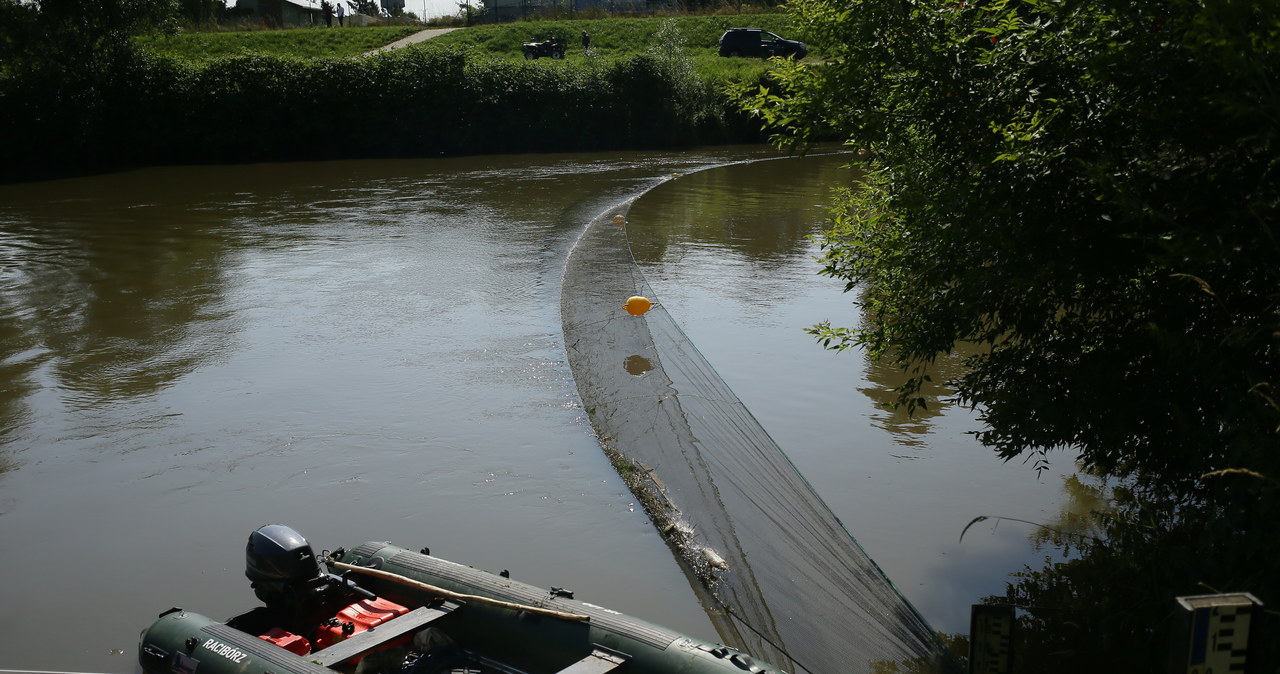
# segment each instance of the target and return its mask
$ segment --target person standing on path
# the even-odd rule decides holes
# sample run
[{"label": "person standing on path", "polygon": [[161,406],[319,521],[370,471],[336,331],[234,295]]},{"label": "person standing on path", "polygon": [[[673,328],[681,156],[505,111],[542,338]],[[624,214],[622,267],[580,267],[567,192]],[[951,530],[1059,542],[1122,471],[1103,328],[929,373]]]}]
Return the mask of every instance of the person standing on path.
[{"label": "person standing on path", "polygon": [[340,0],[337,4],[337,17],[341,28],[344,24],[344,17],[345,13],[344,6],[345,3]]},{"label": "person standing on path", "polygon": [[584,51],[589,49],[591,40],[590,36],[587,31],[583,30],[581,33],[581,41]]},{"label": "person standing on path", "polygon": [[333,10],[333,6],[326,0],[322,0],[321,6],[325,22],[328,28],[332,28]]}]

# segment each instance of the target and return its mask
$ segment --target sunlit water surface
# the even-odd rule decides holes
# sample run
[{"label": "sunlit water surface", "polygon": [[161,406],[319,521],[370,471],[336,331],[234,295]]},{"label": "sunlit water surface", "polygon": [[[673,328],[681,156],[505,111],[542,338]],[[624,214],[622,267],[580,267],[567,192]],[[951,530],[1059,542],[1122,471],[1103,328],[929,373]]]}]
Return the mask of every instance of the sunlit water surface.
[{"label": "sunlit water surface", "polygon": [[[937,630],[968,633],[970,606],[984,596],[1002,593],[1009,574],[1026,564],[1036,567],[1057,551],[1036,549],[1029,540],[1034,528],[994,517],[1053,523],[1066,509],[1077,508],[1062,486],[1075,467],[1067,457],[1055,457],[1047,469],[1037,472],[1033,463],[999,461],[969,435],[980,427],[975,412],[948,404],[951,391],[937,386],[927,390],[930,407],[913,415],[891,408],[894,388],[906,380],[896,367],[870,362],[862,353],[825,351],[805,329],[827,320],[840,327],[859,324],[854,294],[843,294],[844,281],[821,276],[819,236],[825,229],[832,188],[849,183],[857,175],[843,166],[848,156],[830,155],[737,165],[689,175],[654,188],[630,211],[628,228],[634,253],[661,302],[878,565]],[[934,380],[958,373],[958,357],[940,359]],[[979,516],[993,517],[967,529]]]},{"label": "sunlit water surface", "polygon": [[851,325],[858,318],[839,282],[817,276],[811,235],[821,229],[828,188],[852,178],[839,156],[703,168],[775,156],[769,149],[750,147],[693,152],[534,156],[152,169],[70,180],[0,187],[0,546],[7,572],[0,589],[0,669],[134,672],[137,633],[169,605],[225,618],[254,603],[243,569],[245,538],[261,523],[287,523],[324,549],[384,539],[540,585],[570,587],[582,598],[711,640],[718,639],[672,556],[603,456],[581,409],[565,359],[558,309],[564,257],[588,219],[676,174],[637,202],[630,215],[634,250],[662,302],[881,567],[938,630],[966,631],[969,604],[1001,588],[1007,573],[1040,558],[1018,524],[980,525],[958,540],[965,523],[979,515],[1050,519],[1065,505],[1059,475],[996,461],[965,434],[977,427],[971,412],[943,408],[915,420],[881,408],[895,375],[852,355],[823,352],[802,329],[825,318]]}]

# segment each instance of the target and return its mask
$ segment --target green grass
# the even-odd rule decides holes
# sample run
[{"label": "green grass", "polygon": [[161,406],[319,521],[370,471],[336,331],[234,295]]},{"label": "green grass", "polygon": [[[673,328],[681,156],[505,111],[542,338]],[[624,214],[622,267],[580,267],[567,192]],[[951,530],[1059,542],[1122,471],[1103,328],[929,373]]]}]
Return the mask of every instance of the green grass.
[{"label": "green grass", "polygon": [[[769,66],[764,60],[720,58],[716,53],[719,36],[728,28],[742,26],[761,27],[794,39],[795,35],[785,14],[730,15],[585,19],[579,20],[546,20],[466,27],[433,38],[422,47],[439,48],[460,47],[476,55],[502,60],[523,60],[521,44],[532,39],[542,40],[553,35],[563,38],[569,46],[563,63],[540,58],[543,67],[569,67],[585,58],[579,36],[584,29],[591,35],[592,58],[614,60],[644,53],[657,46],[656,36],[662,23],[674,19],[688,55],[700,76],[711,80],[756,81]],[[312,28],[228,32],[188,33],[174,36],[138,38],[143,45],[159,54],[198,63],[229,55],[258,54],[303,58],[356,56],[398,40],[421,28],[414,26],[377,26],[373,27],[336,29]]]},{"label": "green grass", "polygon": [[[581,48],[580,33],[585,29],[591,36],[592,58],[616,60],[647,52],[659,45],[656,38],[660,27],[665,21],[674,20],[679,34],[684,41],[683,49],[701,78],[714,81],[758,81],[771,66],[766,60],[747,58],[722,58],[717,55],[720,34],[730,27],[758,27],[773,31],[785,37],[795,37],[784,14],[752,14],[731,16],[688,16],[671,19],[659,17],[555,20],[476,26],[451,32],[432,39],[432,46],[458,45],[501,60],[523,60],[521,44],[531,39],[541,40],[553,35],[566,39],[568,51],[561,67],[572,67],[587,57]],[[548,67],[554,67],[549,59],[538,59]]]},{"label": "green grass", "polygon": [[715,54],[720,36],[727,28],[747,26],[763,28],[791,37],[788,16],[781,14],[752,14],[727,16],[688,16],[671,19],[659,17],[537,21],[475,26],[433,38],[433,43],[474,47],[483,52],[497,56],[522,58],[521,43],[531,39],[541,40],[553,35],[564,38],[568,44],[570,53],[581,53],[580,33],[585,30],[591,35],[592,48],[602,57],[626,56],[644,52],[654,45],[654,38],[662,22],[674,20],[690,54]]},{"label": "green grass", "polygon": [[142,46],[160,55],[201,63],[219,57],[247,54],[260,54],[304,58],[327,57],[350,57],[362,54],[400,39],[421,30],[421,26],[370,26],[341,28],[307,28],[186,33],[172,36],[141,36],[136,38]]}]

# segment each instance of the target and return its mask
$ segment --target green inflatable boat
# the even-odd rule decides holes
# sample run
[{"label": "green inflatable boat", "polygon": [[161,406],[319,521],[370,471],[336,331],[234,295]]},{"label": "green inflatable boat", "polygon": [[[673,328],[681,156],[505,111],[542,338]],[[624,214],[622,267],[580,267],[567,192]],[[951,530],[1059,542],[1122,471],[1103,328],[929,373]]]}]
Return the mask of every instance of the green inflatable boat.
[{"label": "green inflatable boat", "polygon": [[385,543],[370,542],[317,557],[306,539],[289,527],[269,524],[251,533],[247,547],[246,574],[263,605],[223,622],[178,608],[168,610],[140,635],[139,662],[148,674],[406,674],[704,674],[783,673],[779,669],[732,648],[695,639],[609,609],[573,599],[572,593],[559,588],[543,589],[438,558]]}]

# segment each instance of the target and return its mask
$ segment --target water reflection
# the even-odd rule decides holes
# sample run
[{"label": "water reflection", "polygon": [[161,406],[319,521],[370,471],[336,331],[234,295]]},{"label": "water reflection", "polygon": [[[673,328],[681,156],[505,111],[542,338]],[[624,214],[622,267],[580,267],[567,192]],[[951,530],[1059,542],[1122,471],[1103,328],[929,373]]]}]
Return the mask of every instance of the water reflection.
[{"label": "water reflection", "polygon": [[[511,568],[538,585],[573,585],[582,597],[708,639],[715,631],[665,546],[609,464],[584,419],[564,357],[557,300],[565,256],[585,221],[674,171],[775,153],[767,148],[724,148],[711,153],[641,153],[160,168],[50,182],[0,186],[0,542],[10,573],[33,582],[6,586],[5,599],[29,609],[20,621],[0,618],[9,668],[65,671],[132,672],[134,661],[105,654],[133,650],[138,628],[177,601],[214,616],[238,613],[253,594],[238,593],[244,535],[267,521],[283,521],[333,548],[375,538],[435,547],[451,558],[488,569]],[[69,618],[44,599],[55,584],[64,595],[96,597]],[[50,620],[84,635],[77,649],[61,648]],[[41,555],[21,553],[38,542]]]},{"label": "water reflection", "polygon": [[[763,273],[782,267],[787,261],[808,256],[807,236],[816,233],[814,220],[796,216],[797,212],[808,211],[828,202],[831,189],[850,180],[854,174],[839,161],[809,162],[799,168],[796,162],[806,162],[803,157],[740,165],[682,176],[662,186],[663,199],[650,202],[641,201],[627,218],[643,225],[630,230],[630,244],[636,260],[669,259],[668,250],[674,248],[683,256],[687,246],[708,246],[720,254],[735,252],[737,261],[759,267]],[[804,182],[794,183],[778,177],[789,172],[804,173]]]},{"label": "water reflection", "polygon": [[1061,476],[1061,493],[1063,497],[1060,510],[1055,517],[1036,527],[1029,537],[1037,549],[1052,548],[1065,557],[1083,541],[1101,539],[1104,533],[1101,519],[1114,510],[1110,486],[1106,480],[1082,471],[1075,474]]},{"label": "water reflection", "polygon": [[[716,624],[720,633],[752,654],[791,671],[823,672],[858,671],[918,657],[932,662],[938,654],[931,630],[866,556],[777,445],[701,355],[662,305],[641,320],[618,315],[613,298],[637,292],[648,295],[649,286],[638,279],[623,230],[602,223],[587,230],[566,265],[562,307],[567,350],[582,400],[597,431],[608,440],[610,448],[643,470],[632,486],[687,568],[691,581],[709,605],[723,607]],[[637,364],[635,353],[654,353],[652,374],[641,378],[615,370],[618,358]],[[647,220],[634,216],[627,228],[636,231]]]},{"label": "water reflection", "polygon": [[[933,432],[927,460],[903,462],[885,456],[908,453],[881,436],[855,387],[882,388],[865,382],[859,362],[823,352],[802,329],[819,321],[855,315],[831,281],[817,277],[811,235],[822,231],[828,188],[850,180],[838,158],[800,175],[745,166],[698,173],[700,165],[773,155],[766,149],[723,149],[699,153],[638,153],[172,168],[0,188],[0,539],[12,574],[34,582],[6,587],[15,605],[30,607],[21,620],[0,621],[11,645],[7,667],[106,672],[131,671],[132,661],[103,654],[133,647],[138,627],[177,601],[218,616],[244,609],[238,586],[245,534],[268,519],[285,521],[327,545],[351,545],[370,538],[423,545],[483,569],[511,568],[538,585],[570,585],[586,598],[707,639],[716,635],[668,551],[603,456],[583,418],[564,359],[558,301],[564,259],[583,223],[675,171],[687,172],[635,205],[637,258],[693,339],[883,568],[939,628],[955,630],[950,612],[975,597],[977,585],[937,562],[971,516],[999,509],[1016,516],[1035,500],[1009,491],[1028,480],[963,443],[966,424]],[[46,595],[53,582],[68,596],[95,596],[69,619]],[[602,366],[638,384],[654,375],[629,376],[625,355],[657,356],[627,348]],[[981,559],[983,578],[1000,577],[1020,564],[1006,556]],[[56,619],[83,636],[77,650],[45,627]],[[38,541],[42,555],[22,553]],[[86,548],[100,563],[83,563]]]},{"label": "water reflection", "polygon": [[[905,379],[900,369],[866,361],[856,350],[838,354],[823,350],[804,329],[827,320],[836,325],[857,325],[859,311],[853,295],[842,293],[843,282],[819,276],[819,247],[811,237],[827,229],[828,188],[851,182],[856,176],[835,156],[828,165],[810,164],[816,182],[793,186],[784,194],[757,175],[742,178],[775,196],[778,206],[740,210],[712,188],[699,191],[683,176],[646,195],[628,214],[634,249],[656,300],[663,305],[877,563],[936,628],[955,633],[968,628],[968,605],[1003,587],[1007,573],[1044,557],[1027,543],[1025,530],[1008,527],[979,538],[971,531],[962,545],[956,541],[961,529],[976,515],[995,512],[1037,521],[1046,508],[1056,512],[1057,482],[1018,462],[1001,462],[973,436],[981,427],[975,411],[954,404],[945,380],[959,374],[965,350],[932,364],[933,381],[925,391],[926,407],[912,416],[885,406]],[[725,235],[731,226],[744,235],[753,230],[766,242],[780,226],[796,234],[801,245],[781,243],[745,248],[737,237]],[[721,228],[703,218],[702,214],[716,213],[737,221]],[[691,240],[685,244],[668,232],[682,227]],[[723,171],[751,173],[763,167],[732,167]],[[761,217],[753,224],[745,220],[754,213]]]},{"label": "water reflection", "polygon": [[[105,404],[156,393],[220,353],[225,339],[208,339],[202,325],[223,316],[217,267],[226,245],[214,239],[198,239],[181,246],[154,230],[164,228],[163,221],[111,222],[88,225],[55,204],[48,211],[49,222],[6,235],[0,262],[18,280],[0,289],[6,343],[12,350],[3,361],[8,381],[20,389],[5,392],[5,427],[19,420],[18,405],[36,385],[52,385],[67,392],[64,401],[73,409],[87,410]],[[47,375],[49,382],[37,381]]]},{"label": "water reflection", "polygon": [[[5,349],[0,354],[0,418],[0,473],[14,469],[18,463],[14,453],[14,439],[22,434],[31,421],[33,415],[27,400],[36,386],[34,380],[36,370],[45,359],[47,351],[23,323],[24,316],[31,313],[31,307],[16,304],[9,289],[16,285],[17,271],[6,262],[0,265],[0,328],[0,344]],[[5,509],[0,505],[0,513]]]},{"label": "water reflection", "polygon": [[630,355],[624,361],[624,369],[630,374],[634,376],[641,376],[652,370],[654,366],[648,359],[643,356],[637,355]]},{"label": "water reflection", "polygon": [[865,362],[865,375],[868,386],[861,386],[856,389],[874,403],[875,412],[869,417],[872,423],[890,434],[897,445],[918,449],[928,446],[927,436],[933,432],[934,421],[954,405],[954,389],[944,385],[949,377],[960,374],[962,367],[962,356],[952,353],[938,358],[930,368],[930,380],[924,382],[918,394],[924,401],[909,412],[907,406],[898,406],[898,390],[910,379],[910,372],[899,365],[867,358]]}]

